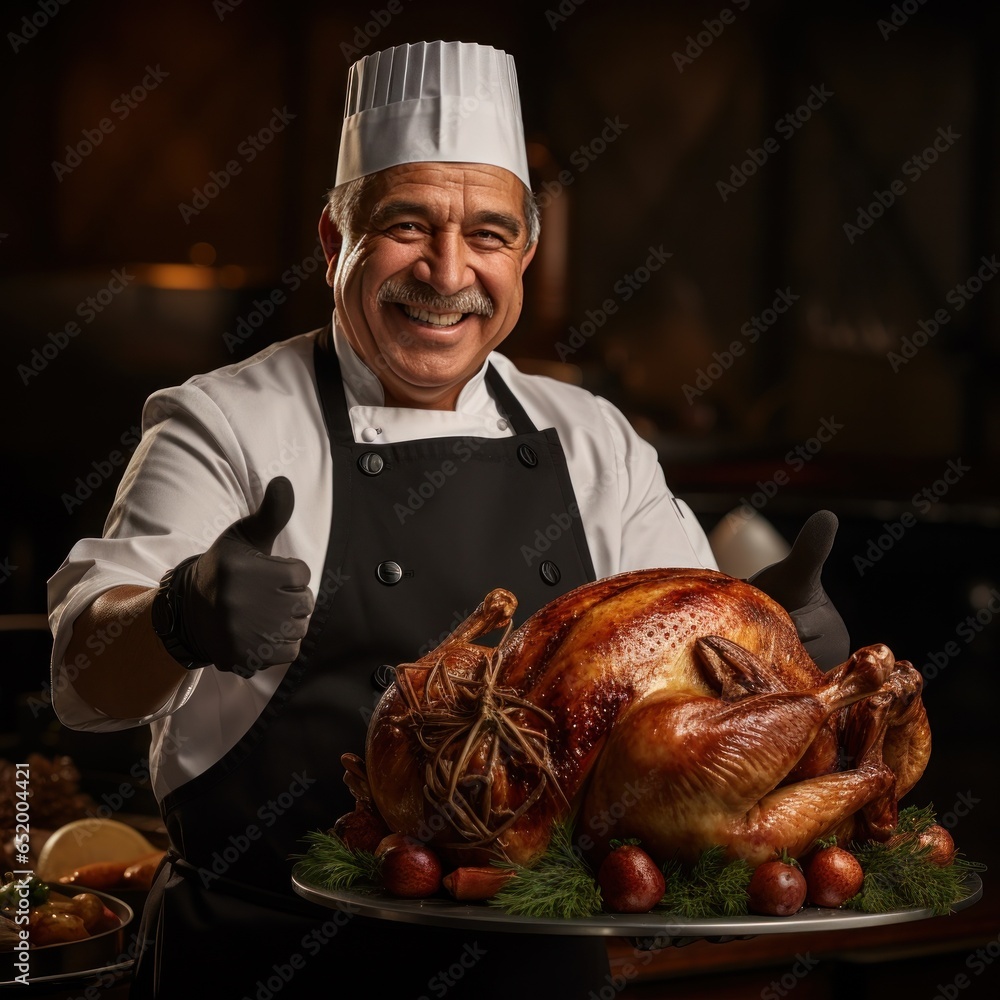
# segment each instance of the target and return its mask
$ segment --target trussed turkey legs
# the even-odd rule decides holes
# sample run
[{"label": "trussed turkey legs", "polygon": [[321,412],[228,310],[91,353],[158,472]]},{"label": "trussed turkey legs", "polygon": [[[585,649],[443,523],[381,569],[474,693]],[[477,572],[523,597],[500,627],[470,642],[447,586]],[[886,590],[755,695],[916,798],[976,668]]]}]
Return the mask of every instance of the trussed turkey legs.
[{"label": "trussed turkey legs", "polygon": [[[806,692],[769,691],[757,694],[755,687],[767,687],[765,666],[749,651],[710,636],[698,644],[705,669],[730,699],[650,696],[620,720],[597,765],[582,812],[582,825],[594,831],[598,857],[612,838],[637,837],[657,856],[693,861],[706,846],[717,844],[757,865],[785,847],[794,856],[893,785],[892,771],[873,757],[854,770],[811,777],[778,787],[813,743],[825,722],[843,708],[879,690],[891,675],[894,658],[885,646],[872,646],[855,653],[830,683]],[[615,807],[616,790],[629,787],[645,790],[627,810]],[[617,814],[621,817],[612,827],[603,819]]]},{"label": "trussed turkey legs", "polygon": [[[826,675],[809,658],[786,611],[747,582],[710,570],[648,569],[605,578],[559,596],[514,630],[509,625],[516,601],[508,591],[494,591],[442,644],[415,663],[403,664],[372,716],[365,750],[371,796],[391,829],[429,839],[454,864],[481,864],[498,855],[528,865],[546,849],[555,823],[573,822],[580,847],[603,849],[612,838],[639,836],[659,859],[694,856],[719,844],[756,862],[784,849],[802,851],[827,832],[884,834],[899,795],[915,783],[927,762],[931,738],[919,695],[919,675],[882,645],[866,647]],[[490,632],[507,626],[495,648],[476,642]]]}]

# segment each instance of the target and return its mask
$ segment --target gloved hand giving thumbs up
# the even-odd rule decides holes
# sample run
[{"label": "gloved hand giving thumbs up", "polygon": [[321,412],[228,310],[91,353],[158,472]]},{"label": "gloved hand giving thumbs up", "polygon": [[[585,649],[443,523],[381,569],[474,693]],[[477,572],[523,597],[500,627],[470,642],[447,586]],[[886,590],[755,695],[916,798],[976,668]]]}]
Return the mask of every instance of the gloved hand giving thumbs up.
[{"label": "gloved hand giving thumbs up", "polygon": [[829,670],[846,660],[849,654],[849,637],[845,624],[822,586],[821,573],[834,541],[839,521],[831,511],[821,510],[811,516],[800,531],[789,553],[784,559],[761,570],[748,581],[783,606],[793,618],[799,637],[809,654],[821,669]]},{"label": "gloved hand giving thumbs up", "polygon": [[294,507],[294,495],[290,480],[280,476],[269,483],[258,510],[228,527],[204,553],[188,558],[164,576],[153,604],[153,626],[171,655],[185,667],[193,668],[213,664],[216,668],[249,677],[259,669],[295,661],[315,602],[308,586],[310,570],[301,559],[271,556],[273,541],[289,521]]}]

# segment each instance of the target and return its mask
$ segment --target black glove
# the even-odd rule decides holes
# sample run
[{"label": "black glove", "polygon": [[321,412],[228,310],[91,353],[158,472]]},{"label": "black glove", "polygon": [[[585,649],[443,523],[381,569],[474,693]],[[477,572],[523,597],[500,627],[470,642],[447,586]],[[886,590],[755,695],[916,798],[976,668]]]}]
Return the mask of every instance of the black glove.
[{"label": "black glove", "polygon": [[838,525],[837,517],[830,511],[820,510],[807,519],[786,558],[755,573],[748,581],[783,606],[793,618],[800,639],[812,658],[822,670],[829,670],[847,660],[850,650],[849,636],[845,624],[823,588],[820,575],[834,541]]},{"label": "black glove", "polygon": [[153,607],[154,627],[175,659],[188,668],[212,664],[218,669],[249,677],[259,669],[295,661],[315,602],[308,586],[310,568],[300,559],[271,556],[272,543],[291,517],[295,498],[290,481],[280,476],[269,483],[258,510],[228,527],[204,553],[185,560],[165,576]]}]

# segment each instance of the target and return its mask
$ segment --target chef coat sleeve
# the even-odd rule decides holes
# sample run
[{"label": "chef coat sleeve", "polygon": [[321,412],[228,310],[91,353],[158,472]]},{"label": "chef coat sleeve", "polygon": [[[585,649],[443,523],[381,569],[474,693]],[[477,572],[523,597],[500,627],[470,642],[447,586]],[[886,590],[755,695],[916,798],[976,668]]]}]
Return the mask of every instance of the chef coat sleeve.
[{"label": "chef coat sleeve", "polygon": [[115,731],[149,723],[178,709],[190,696],[202,672],[196,669],[171,699],[151,716],[133,719],[110,719],[79,698],[71,681],[119,635],[113,625],[86,640],[86,651],[67,664],[65,654],[76,617],[102,593],[124,584],[155,588],[164,572],[192,554],[203,552],[230,523],[247,514],[250,483],[244,456],[231,427],[214,401],[196,386],[190,383],[151,395],[143,409],[143,436],[125,471],[101,537],[80,540],[48,582],[49,623],[54,638],[51,666],[51,701],[59,720],[69,728],[96,731]]},{"label": "chef coat sleeve", "polygon": [[605,399],[597,397],[613,441],[622,515],[620,563],[619,572],[636,569],[678,567],[718,569],[717,564],[704,531],[688,504],[674,496],[667,485],[656,449],[639,435],[620,411]]}]

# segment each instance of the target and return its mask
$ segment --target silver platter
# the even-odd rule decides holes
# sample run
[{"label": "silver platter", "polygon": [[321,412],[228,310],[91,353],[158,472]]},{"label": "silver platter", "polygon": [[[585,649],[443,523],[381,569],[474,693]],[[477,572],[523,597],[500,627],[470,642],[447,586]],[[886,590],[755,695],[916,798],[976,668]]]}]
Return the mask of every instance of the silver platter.
[{"label": "silver platter", "polygon": [[[628,937],[644,939],[661,946],[677,939],[716,938],[725,940],[768,934],[795,933],[853,929],[921,920],[934,916],[930,908],[910,908],[882,913],[867,913],[840,909],[806,908],[788,917],[747,916],[694,919],[681,918],[664,913],[616,914],[608,913],[577,919],[533,918],[510,915],[484,903],[464,904],[440,898],[414,900],[398,899],[375,893],[324,889],[303,881],[295,868],[292,875],[292,888],[300,896],[324,906],[359,915],[406,923],[518,933]],[[960,910],[978,901],[982,895],[982,882],[978,875],[970,873],[966,881],[967,891],[953,906],[953,910]]]}]

